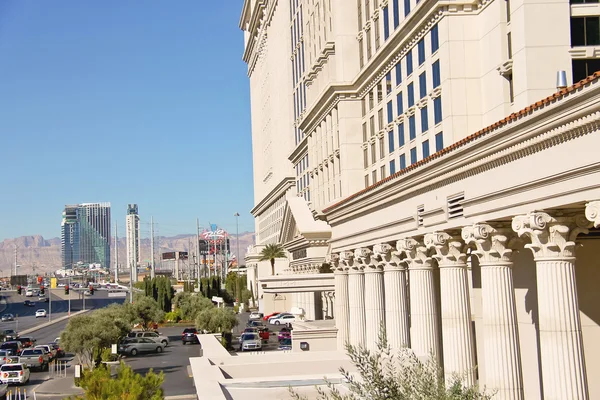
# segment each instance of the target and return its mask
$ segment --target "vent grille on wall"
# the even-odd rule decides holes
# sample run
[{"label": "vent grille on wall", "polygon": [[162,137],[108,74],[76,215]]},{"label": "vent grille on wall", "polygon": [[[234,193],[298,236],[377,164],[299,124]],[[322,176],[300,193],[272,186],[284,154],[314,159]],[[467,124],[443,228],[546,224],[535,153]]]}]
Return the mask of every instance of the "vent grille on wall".
[{"label": "vent grille on wall", "polygon": [[464,193],[460,193],[451,197],[449,197],[447,201],[448,219],[452,219],[461,217],[464,215],[463,210]]},{"label": "vent grille on wall", "polygon": [[423,225],[423,220],[424,206],[422,205],[417,207],[417,219],[418,227],[424,226]]}]

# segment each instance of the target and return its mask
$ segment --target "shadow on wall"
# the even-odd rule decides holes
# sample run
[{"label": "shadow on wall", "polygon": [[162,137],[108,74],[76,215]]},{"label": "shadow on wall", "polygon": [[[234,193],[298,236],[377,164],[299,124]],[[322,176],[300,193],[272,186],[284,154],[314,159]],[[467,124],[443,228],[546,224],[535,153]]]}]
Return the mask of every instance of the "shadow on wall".
[{"label": "shadow on wall", "polygon": [[600,291],[598,287],[598,282],[600,282],[600,259],[598,256],[598,249],[600,249],[600,237],[598,237],[596,231],[596,238],[589,235],[580,235],[577,242],[576,255],[576,269],[575,267],[577,288],[580,311],[597,325],[600,325],[600,307],[597,306],[600,304]]}]

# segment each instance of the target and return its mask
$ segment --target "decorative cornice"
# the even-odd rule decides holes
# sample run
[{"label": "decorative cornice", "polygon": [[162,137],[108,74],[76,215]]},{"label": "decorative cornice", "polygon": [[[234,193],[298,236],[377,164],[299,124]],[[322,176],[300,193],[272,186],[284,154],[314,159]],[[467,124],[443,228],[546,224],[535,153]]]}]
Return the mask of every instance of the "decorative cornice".
[{"label": "decorative cornice", "polygon": [[288,189],[296,185],[295,177],[285,177],[265,196],[262,199],[250,212],[255,217],[261,214],[267,208],[287,192]]}]

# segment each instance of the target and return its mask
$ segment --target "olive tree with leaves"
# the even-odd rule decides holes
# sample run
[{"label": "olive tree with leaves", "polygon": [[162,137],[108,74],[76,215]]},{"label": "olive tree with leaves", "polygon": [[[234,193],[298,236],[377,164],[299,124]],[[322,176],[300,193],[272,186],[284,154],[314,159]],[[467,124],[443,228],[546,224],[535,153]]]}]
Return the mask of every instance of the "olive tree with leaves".
[{"label": "olive tree with leaves", "polygon": [[175,296],[174,303],[176,308],[179,312],[182,319],[186,321],[194,321],[200,312],[208,308],[214,308],[214,305],[210,299],[195,293],[189,293],[183,292],[178,294]]},{"label": "olive tree with leaves", "polygon": [[285,258],[286,256],[285,251],[282,245],[278,244],[267,244],[261,251],[259,261],[264,261],[269,260],[271,265],[271,275],[275,275],[275,258]]},{"label": "olive tree with leaves", "polygon": [[97,359],[105,348],[110,348],[112,344],[118,343],[119,339],[127,334],[131,328],[130,318],[124,307],[121,305],[114,304],[108,307],[70,318],[65,329],[61,335],[61,345],[66,351],[74,353],[80,364],[89,369],[93,369],[96,364]]},{"label": "olive tree with leaves", "polygon": [[212,306],[214,307],[205,309],[198,314],[195,321],[197,330],[216,333],[217,332],[230,332],[234,327],[238,325],[238,320],[236,315],[230,308],[219,308]]},{"label": "olive tree with leaves", "polygon": [[[316,387],[318,394],[317,400],[414,400],[418,399],[437,400],[490,400],[494,395],[479,390],[478,386],[466,385],[462,376],[455,375],[447,382],[440,366],[433,357],[429,357],[426,361],[422,361],[408,348],[392,350],[387,341],[385,331],[381,331],[376,350],[372,351],[362,346],[346,345],[347,354],[358,372],[359,378],[344,368],[339,370],[350,392],[343,395],[333,382],[326,381],[326,388]],[[289,391],[292,398],[298,400],[307,400],[290,387]]]},{"label": "olive tree with leaves", "polygon": [[150,330],[152,322],[160,322],[164,320],[164,311],[160,309],[157,301],[152,298],[142,294],[134,297],[134,303],[125,303],[125,308],[132,324],[140,324],[143,330]]}]

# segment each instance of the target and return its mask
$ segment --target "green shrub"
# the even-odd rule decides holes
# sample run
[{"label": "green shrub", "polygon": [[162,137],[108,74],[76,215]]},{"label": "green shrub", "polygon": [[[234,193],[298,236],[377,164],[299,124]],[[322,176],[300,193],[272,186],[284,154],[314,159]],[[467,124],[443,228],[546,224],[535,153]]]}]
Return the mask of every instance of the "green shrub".
[{"label": "green shrub", "polygon": [[170,322],[178,322],[182,319],[181,318],[179,310],[174,310],[176,311],[169,312],[165,314],[165,321]]}]

